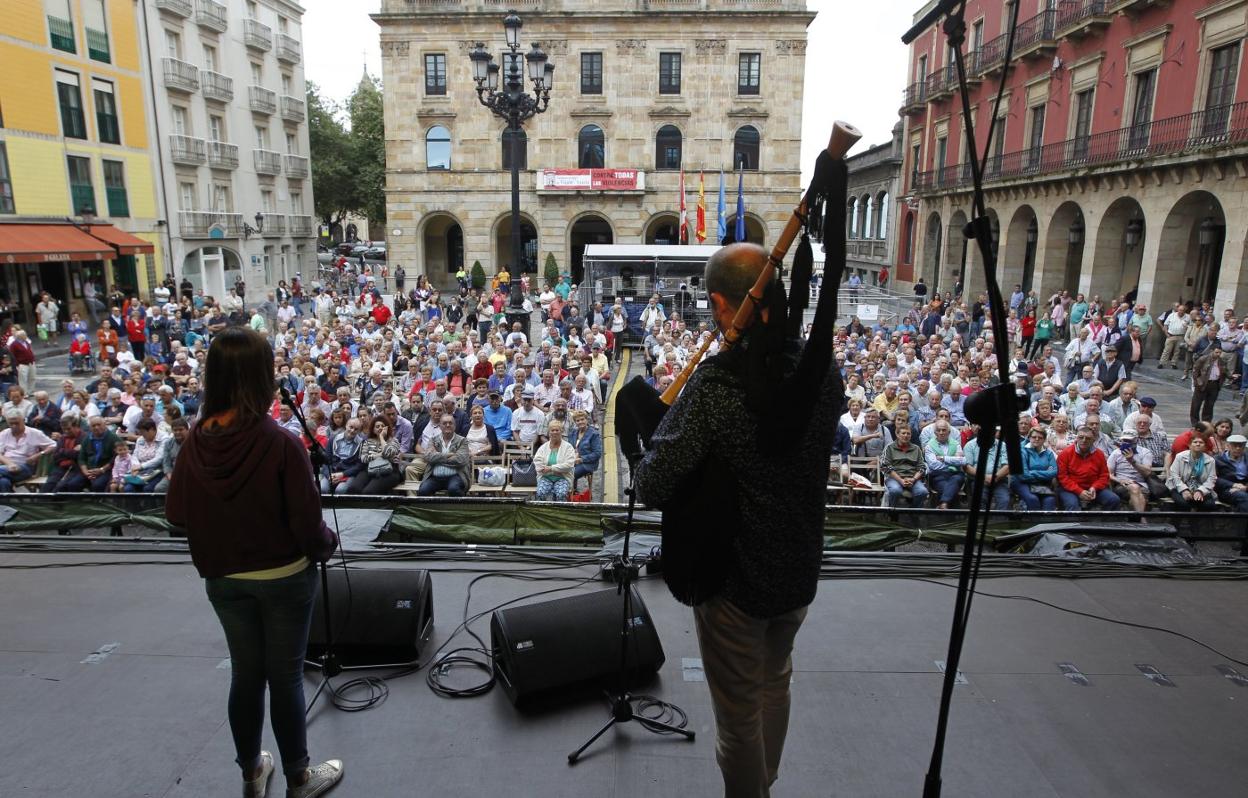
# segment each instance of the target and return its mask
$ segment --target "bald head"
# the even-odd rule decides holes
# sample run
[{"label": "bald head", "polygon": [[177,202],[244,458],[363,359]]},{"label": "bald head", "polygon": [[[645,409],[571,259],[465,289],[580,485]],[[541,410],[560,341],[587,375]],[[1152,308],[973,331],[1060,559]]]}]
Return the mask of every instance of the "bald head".
[{"label": "bald head", "polygon": [[706,288],[709,294],[720,294],[733,309],[739,306],[755,283],[766,263],[768,254],[763,248],[755,244],[741,242],[728,245],[716,251],[707,262],[705,269]]}]

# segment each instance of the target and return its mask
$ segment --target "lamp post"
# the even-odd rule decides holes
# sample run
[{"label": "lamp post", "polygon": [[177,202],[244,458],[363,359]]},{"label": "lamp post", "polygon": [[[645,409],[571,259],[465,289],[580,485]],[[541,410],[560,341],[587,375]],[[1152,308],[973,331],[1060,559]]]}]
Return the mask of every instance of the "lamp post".
[{"label": "lamp post", "polygon": [[[504,56],[504,64],[501,68],[480,41],[469,54],[479,102],[506,122],[510,157],[511,194],[511,226],[512,272],[510,306],[514,309],[523,305],[521,278],[524,263],[522,255],[519,186],[520,135],[524,121],[547,110],[554,68],[547,60],[547,56],[534,42],[528,53],[521,55],[519,37],[522,21],[516,11],[510,10],[503,21],[508,51]],[[527,64],[527,77],[533,82],[533,94],[524,92],[526,69],[521,63]],[[500,72],[506,72],[502,76],[503,85],[500,89]]]}]

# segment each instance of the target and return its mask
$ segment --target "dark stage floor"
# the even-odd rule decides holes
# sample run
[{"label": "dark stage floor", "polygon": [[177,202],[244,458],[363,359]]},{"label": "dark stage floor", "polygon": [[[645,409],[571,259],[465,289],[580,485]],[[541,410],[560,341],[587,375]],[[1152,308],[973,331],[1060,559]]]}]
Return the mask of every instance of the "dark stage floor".
[{"label": "dark stage floor", "polygon": [[[225,710],[228,674],[224,640],[192,566],[150,564],[0,571],[0,713],[6,723],[0,742],[0,797],[17,798],[84,796],[235,796],[239,790]],[[1184,640],[1065,614],[1036,604],[984,597],[977,600],[963,668],[967,682],[957,688],[945,774],[945,795],[1038,798],[1243,796],[1248,778],[1243,736],[1248,725],[1248,688],[1216,670],[1229,661]],[[664,643],[667,662],[651,692],[684,708],[699,736],[694,744],[649,734],[633,726],[608,734],[575,769],[564,757],[604,721],[605,707],[593,701],[534,716],[519,715],[499,690],[477,699],[446,700],[431,694],[421,674],[394,682],[384,706],[355,715],[318,705],[309,733],[312,756],[344,758],[347,775],[336,796],[714,796],[720,791],[708,694],[682,659],[698,657],[690,611],[674,602],[659,581],[640,586]],[[930,750],[941,680],[934,661],[943,659],[954,591],[938,585],[896,578],[825,581],[797,642],[793,718],[777,796],[919,796]],[[1235,657],[1248,658],[1248,586],[1245,582],[1011,577],[984,580],[982,590],[1038,597],[1069,608],[1182,630]],[[433,563],[437,643],[460,621],[469,573],[437,572],[458,565]],[[61,555],[0,552],[0,566],[187,558],[146,553]],[[493,577],[476,583],[472,605],[476,611],[547,586]],[[1057,664],[1069,662],[1087,677],[1086,687],[1063,675]],[[1161,687],[1136,667],[1150,664],[1174,684]],[[116,649],[89,662],[89,655],[113,643]]]}]

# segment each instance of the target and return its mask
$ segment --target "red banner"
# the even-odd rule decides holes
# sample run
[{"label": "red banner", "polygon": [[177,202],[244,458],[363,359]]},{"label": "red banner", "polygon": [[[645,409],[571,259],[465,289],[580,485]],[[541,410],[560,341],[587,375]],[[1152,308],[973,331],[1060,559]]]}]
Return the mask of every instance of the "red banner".
[{"label": "red banner", "polygon": [[537,172],[537,190],[598,191],[621,191],[644,190],[644,172],[639,170],[621,169],[544,169]]}]

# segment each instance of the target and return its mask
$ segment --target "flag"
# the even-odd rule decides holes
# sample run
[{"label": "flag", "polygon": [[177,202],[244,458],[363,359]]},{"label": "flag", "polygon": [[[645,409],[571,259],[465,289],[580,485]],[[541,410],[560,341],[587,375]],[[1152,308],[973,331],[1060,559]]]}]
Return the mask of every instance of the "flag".
[{"label": "flag", "polygon": [[737,203],[734,239],[738,242],[746,241],[745,214],[745,205],[743,195],[743,172],[739,171],[739,179]]},{"label": "flag", "polygon": [[717,228],[718,240],[722,245],[727,235],[726,220],[726,208],[724,180],[723,172],[721,168],[720,173],[718,198],[717,215]]},{"label": "flag", "polygon": [[697,241],[700,244],[704,242],[706,238],[706,232],[704,176],[700,170],[699,179],[699,188],[698,201],[696,215],[696,226],[695,233]]},{"label": "flag", "polygon": [[679,244],[688,244],[688,233],[685,188],[683,169],[683,164],[680,171],[679,186],[680,195],[679,234]]}]

